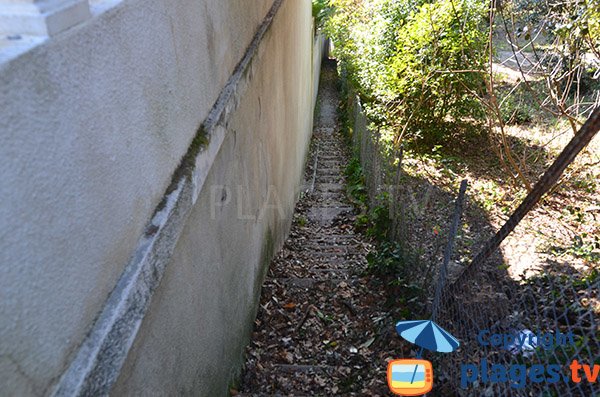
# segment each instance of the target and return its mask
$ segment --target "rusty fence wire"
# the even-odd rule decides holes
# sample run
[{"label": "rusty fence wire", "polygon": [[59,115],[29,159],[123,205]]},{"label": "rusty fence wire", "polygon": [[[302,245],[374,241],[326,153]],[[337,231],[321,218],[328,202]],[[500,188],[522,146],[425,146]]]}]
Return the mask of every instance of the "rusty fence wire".
[{"label": "rusty fence wire", "polygon": [[[389,237],[403,246],[404,264],[401,277],[408,286],[416,286],[422,291],[423,305],[415,304],[415,312],[427,318],[433,311],[437,312],[436,322],[462,341],[458,351],[448,354],[431,354],[425,357],[434,363],[435,379],[433,395],[490,396],[591,396],[600,395],[600,374],[593,372],[595,363],[600,369],[600,271],[597,260],[585,265],[570,263],[566,260],[547,259],[533,270],[517,276],[508,273],[501,250],[497,250],[477,271],[458,277],[466,264],[467,253],[476,253],[493,234],[494,230],[486,220],[485,212],[467,195],[455,248],[448,267],[447,283],[453,283],[452,293],[446,291],[436,308],[432,306],[432,299],[441,264],[457,189],[452,193],[432,185],[425,180],[406,174],[399,163],[402,159],[402,153],[386,154],[380,142],[379,132],[370,126],[357,97],[350,94],[346,107],[350,116],[352,144],[360,160],[371,207],[386,205],[391,223]],[[432,210],[439,214],[439,218],[429,216]],[[576,367],[575,360],[589,368]],[[492,335],[503,338],[500,344]],[[598,375],[595,383],[589,380]]]}]

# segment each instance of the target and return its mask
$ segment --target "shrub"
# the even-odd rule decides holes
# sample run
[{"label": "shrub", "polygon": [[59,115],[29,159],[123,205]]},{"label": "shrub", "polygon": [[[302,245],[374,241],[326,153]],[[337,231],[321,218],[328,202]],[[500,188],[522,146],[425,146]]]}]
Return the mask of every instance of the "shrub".
[{"label": "shrub", "polygon": [[315,19],[315,28],[319,28],[323,27],[324,22],[329,15],[331,10],[329,6],[329,0],[312,0],[312,15]]},{"label": "shrub", "polygon": [[420,0],[331,0],[334,12],[326,23],[326,30],[334,43],[334,55],[338,58],[343,74],[352,83],[359,94],[371,119],[380,125],[391,129],[397,143],[402,137],[421,138],[430,142],[436,142],[443,138],[447,130],[444,126],[447,121],[478,117],[481,113],[480,106],[472,91],[480,92],[484,85],[483,75],[486,58],[486,31],[483,18],[487,10],[484,2],[472,0],[440,0],[428,2]]}]

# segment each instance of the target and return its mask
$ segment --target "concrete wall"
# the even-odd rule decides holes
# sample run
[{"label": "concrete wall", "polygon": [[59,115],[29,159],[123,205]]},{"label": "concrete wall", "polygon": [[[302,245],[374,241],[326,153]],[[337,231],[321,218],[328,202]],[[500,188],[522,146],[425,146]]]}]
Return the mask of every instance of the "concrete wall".
[{"label": "concrete wall", "polygon": [[0,395],[101,394],[112,390],[114,395],[223,395],[237,370],[255,311],[259,288],[269,259],[282,242],[290,223],[311,128],[318,63],[314,60],[311,9],[309,0],[278,1],[266,0],[206,0],[166,1],[123,0],[108,7],[91,7],[95,17],[0,64],[0,194]]}]

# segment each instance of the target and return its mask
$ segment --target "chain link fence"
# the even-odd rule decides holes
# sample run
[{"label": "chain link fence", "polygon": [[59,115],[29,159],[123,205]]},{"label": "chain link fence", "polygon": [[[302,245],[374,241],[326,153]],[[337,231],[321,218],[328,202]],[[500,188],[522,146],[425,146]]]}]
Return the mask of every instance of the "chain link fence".
[{"label": "chain link fence", "polygon": [[[370,206],[388,206],[390,222],[389,238],[401,244],[404,264],[400,276],[408,291],[418,291],[412,303],[413,314],[428,318],[432,311],[438,312],[436,322],[459,339],[462,343],[458,350],[449,354],[431,354],[424,356],[433,362],[435,375],[434,395],[513,396],[547,395],[552,396],[600,396],[600,375],[594,384],[594,364],[600,365],[600,274],[597,260],[585,263],[571,263],[558,257],[547,258],[522,276],[510,275],[501,251],[497,249],[476,272],[460,275],[467,262],[495,233],[482,207],[467,196],[439,307],[432,307],[432,298],[442,261],[457,189],[442,189],[421,178],[403,172],[402,153],[386,153],[380,142],[380,132],[371,127],[356,96],[350,94],[345,105],[348,114],[353,147],[360,160]],[[520,232],[543,233],[532,221]],[[589,367],[575,368],[574,360]]]}]

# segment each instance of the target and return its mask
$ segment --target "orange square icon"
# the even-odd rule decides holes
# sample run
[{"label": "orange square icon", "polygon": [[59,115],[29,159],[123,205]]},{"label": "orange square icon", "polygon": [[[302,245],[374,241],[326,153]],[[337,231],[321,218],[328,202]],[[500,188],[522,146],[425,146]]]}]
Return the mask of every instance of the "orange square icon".
[{"label": "orange square icon", "polygon": [[388,362],[387,373],[387,378],[389,389],[395,394],[402,396],[415,396],[422,395],[431,391],[433,384],[433,371],[431,362],[420,359],[399,359]]}]

